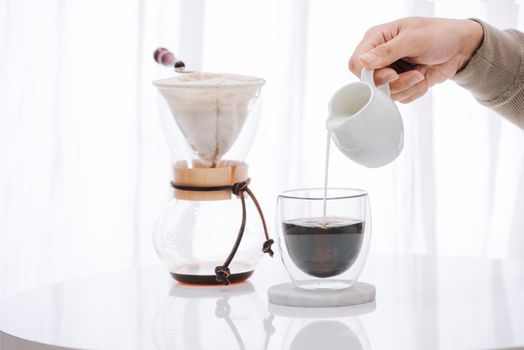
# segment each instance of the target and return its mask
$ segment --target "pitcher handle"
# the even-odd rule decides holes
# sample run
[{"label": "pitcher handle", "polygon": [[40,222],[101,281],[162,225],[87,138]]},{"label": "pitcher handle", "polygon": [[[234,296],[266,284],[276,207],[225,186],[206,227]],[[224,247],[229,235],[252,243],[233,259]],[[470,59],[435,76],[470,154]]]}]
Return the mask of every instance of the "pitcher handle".
[{"label": "pitcher handle", "polygon": [[366,82],[370,84],[374,87],[377,88],[389,97],[390,97],[390,92],[389,83],[384,84],[377,87],[374,81],[374,69],[369,69],[363,68],[361,72],[361,81]]}]

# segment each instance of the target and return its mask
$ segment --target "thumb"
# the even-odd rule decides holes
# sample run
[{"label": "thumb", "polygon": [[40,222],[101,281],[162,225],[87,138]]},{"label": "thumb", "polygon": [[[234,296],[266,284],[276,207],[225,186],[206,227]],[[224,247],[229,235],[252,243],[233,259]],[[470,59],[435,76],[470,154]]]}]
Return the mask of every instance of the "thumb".
[{"label": "thumb", "polygon": [[363,67],[370,69],[377,69],[386,67],[400,59],[409,56],[408,52],[409,48],[401,37],[397,36],[391,40],[374,48],[366,53],[359,56],[359,60]]}]

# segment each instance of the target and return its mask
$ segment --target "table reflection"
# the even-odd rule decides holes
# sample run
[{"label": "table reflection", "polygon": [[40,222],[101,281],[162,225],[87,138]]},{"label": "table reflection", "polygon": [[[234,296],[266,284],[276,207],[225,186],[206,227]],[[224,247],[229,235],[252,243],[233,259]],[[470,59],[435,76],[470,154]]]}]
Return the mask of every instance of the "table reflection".
[{"label": "table reflection", "polygon": [[376,308],[375,302],[365,304],[346,307],[316,308],[309,308],[291,307],[269,304],[268,309],[277,322],[282,321],[279,325],[281,327],[287,320],[287,329],[283,332],[285,335],[282,348],[291,350],[326,349],[334,350],[341,349],[347,349],[366,350],[371,349],[367,336],[358,316],[371,312]]},{"label": "table reflection", "polygon": [[226,287],[222,286],[196,286],[176,284],[172,287],[166,299],[157,312],[154,322],[154,340],[158,350],[176,349],[198,350],[203,349],[267,349],[272,331],[270,316],[251,283],[247,282]]},{"label": "table reflection", "polygon": [[341,349],[364,349],[364,347],[358,336],[349,326],[342,322],[333,320],[325,320],[323,321],[315,321],[308,324],[299,331],[294,337],[290,346],[290,350],[317,349],[327,348],[332,350]]}]

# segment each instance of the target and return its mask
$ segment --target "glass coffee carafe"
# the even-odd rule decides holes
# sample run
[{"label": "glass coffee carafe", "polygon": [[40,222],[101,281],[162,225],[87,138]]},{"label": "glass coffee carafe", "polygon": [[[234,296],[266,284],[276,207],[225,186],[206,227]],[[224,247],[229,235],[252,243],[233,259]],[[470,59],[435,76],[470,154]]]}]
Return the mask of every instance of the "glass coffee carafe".
[{"label": "glass coffee carafe", "polygon": [[157,221],[154,230],[154,244],[157,252],[173,277],[180,282],[200,284],[227,284],[242,281],[251,276],[262,253],[266,252],[272,255],[271,247],[272,241],[268,235],[262,211],[254,195],[249,188],[248,166],[244,160],[255,134],[260,112],[254,108],[265,80],[259,78],[227,74],[195,73],[180,73],[174,77],[153,82],[169,107],[170,112],[161,112],[161,120],[173,157],[173,178],[174,198]]}]

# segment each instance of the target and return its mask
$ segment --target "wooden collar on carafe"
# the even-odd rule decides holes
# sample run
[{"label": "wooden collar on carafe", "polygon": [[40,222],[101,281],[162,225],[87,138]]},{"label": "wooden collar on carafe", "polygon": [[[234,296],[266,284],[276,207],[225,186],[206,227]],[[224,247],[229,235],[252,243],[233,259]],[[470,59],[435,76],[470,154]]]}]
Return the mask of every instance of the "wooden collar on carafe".
[{"label": "wooden collar on carafe", "polygon": [[[236,183],[242,182],[248,180],[248,166],[245,162],[232,160],[221,161],[220,166],[213,168],[208,167],[197,160],[194,160],[190,169],[186,161],[178,161],[173,166],[174,178],[173,183],[180,186],[197,187],[210,187],[231,186]],[[231,199],[232,193],[230,189],[219,191],[193,191],[174,189],[174,195],[175,199],[201,201]]]}]

